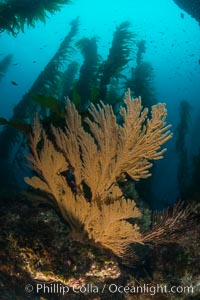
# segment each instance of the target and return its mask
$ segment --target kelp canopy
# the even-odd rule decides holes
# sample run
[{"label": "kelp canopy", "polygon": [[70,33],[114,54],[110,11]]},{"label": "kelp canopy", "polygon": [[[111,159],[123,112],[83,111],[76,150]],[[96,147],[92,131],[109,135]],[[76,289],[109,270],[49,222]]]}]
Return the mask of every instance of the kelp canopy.
[{"label": "kelp canopy", "polygon": [[0,2],[0,32],[6,31],[14,36],[16,36],[20,31],[24,32],[25,25],[34,27],[37,21],[41,21],[45,23],[48,16],[48,13],[53,14],[61,9],[62,5],[71,3],[71,0],[33,0],[4,0]]}]

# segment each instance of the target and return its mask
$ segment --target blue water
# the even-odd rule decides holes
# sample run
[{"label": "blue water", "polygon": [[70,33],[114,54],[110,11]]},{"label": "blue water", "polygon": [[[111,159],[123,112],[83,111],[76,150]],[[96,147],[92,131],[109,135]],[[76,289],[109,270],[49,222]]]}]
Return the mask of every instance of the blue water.
[{"label": "blue water", "polygon": [[[61,11],[50,17],[45,24],[38,22],[35,28],[25,28],[25,32],[14,37],[5,32],[0,34],[0,61],[8,54],[13,54],[13,59],[11,65],[0,83],[0,117],[11,118],[14,107],[29,89],[39,74],[55,53],[59,46],[61,41],[70,29],[69,22],[79,16],[80,27],[77,39],[84,37],[98,37],[98,53],[106,58],[111,44],[114,30],[122,21],[130,21],[132,30],[137,36],[138,41],[144,39],[146,43],[146,52],[143,60],[151,63],[154,75],[153,84],[158,102],[166,102],[168,110],[168,122],[172,124],[172,132],[176,128],[179,118],[179,105],[181,100],[186,99],[191,105],[192,109],[190,131],[187,138],[189,151],[191,155],[197,150],[200,143],[200,137],[199,133],[200,123],[200,66],[199,62],[200,56],[200,27],[195,19],[177,7],[172,0],[106,0],[76,0],[70,5],[64,6]],[[176,174],[177,168],[177,160],[174,140],[167,144],[168,152],[164,160],[157,163],[157,168],[153,178],[155,187],[155,193],[170,203],[174,201],[178,195]],[[127,73],[134,64],[134,61],[128,64]],[[19,85],[12,85],[10,81],[14,81]],[[182,12],[185,18],[180,17]]]}]

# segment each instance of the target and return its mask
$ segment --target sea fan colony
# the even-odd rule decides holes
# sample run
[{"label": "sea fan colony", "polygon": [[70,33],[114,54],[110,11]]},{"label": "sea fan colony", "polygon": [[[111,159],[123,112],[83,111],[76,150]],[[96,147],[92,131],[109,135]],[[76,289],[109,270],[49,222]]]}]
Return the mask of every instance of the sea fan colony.
[{"label": "sea fan colony", "polygon": [[151,118],[148,118],[148,108],[142,109],[141,98],[131,99],[130,90],[125,94],[124,105],[120,110],[120,115],[123,120],[122,124],[118,124],[116,117],[110,105],[106,105],[101,102],[98,106],[91,105],[88,116],[83,122],[80,115],[68,98],[66,106],[65,128],[56,128],[52,126],[48,135],[36,116],[29,139],[30,153],[27,158],[36,175],[31,178],[25,177],[26,183],[32,187],[41,191],[50,202],[57,203],[63,217],[71,227],[71,237],[82,242],[93,242],[98,245],[109,249],[118,256],[123,257],[129,250],[132,243],[144,243],[163,233],[163,230],[144,236],[139,227],[133,220],[140,217],[140,212],[133,200],[125,199],[119,186],[119,182],[127,177],[137,180],[151,176],[149,170],[152,166],[151,161],[161,159],[165,150],[160,147],[171,138],[170,125],[166,125],[167,110],[164,104],[158,104],[152,107]]}]

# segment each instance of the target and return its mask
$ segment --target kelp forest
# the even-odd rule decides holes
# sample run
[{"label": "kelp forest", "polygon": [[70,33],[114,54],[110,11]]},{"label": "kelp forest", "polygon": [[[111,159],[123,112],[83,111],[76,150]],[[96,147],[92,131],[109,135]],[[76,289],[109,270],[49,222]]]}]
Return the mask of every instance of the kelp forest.
[{"label": "kelp forest", "polygon": [[[15,105],[10,118],[4,117],[2,103],[0,114],[0,191],[1,211],[0,222],[1,226],[0,239],[0,285],[3,291],[1,299],[8,300],[32,299],[36,300],[55,299],[150,299],[199,299],[199,281],[200,255],[199,251],[200,149],[194,155],[190,155],[187,139],[190,128],[192,109],[189,99],[180,101],[176,127],[169,123],[166,104],[158,100],[154,78],[155,74],[151,61],[145,60],[148,49],[146,42],[128,21],[119,22],[112,33],[108,50],[105,55],[101,54],[99,43],[101,35],[88,36],[83,34],[80,16],[74,19],[66,18],[66,33],[56,51],[34,81],[31,87]],[[42,1],[22,1],[9,0],[0,2],[0,32],[18,38],[19,33],[26,33],[27,27],[34,29],[38,22],[44,23],[64,6],[73,5],[73,1]],[[178,189],[170,203],[164,203],[162,197],[155,196],[156,185],[152,178],[165,154],[172,140],[174,144],[177,157],[177,176]],[[14,60],[14,54],[6,53],[0,60],[0,81],[3,80]],[[179,287],[180,292],[169,293],[172,287]],[[11,85],[18,85],[14,80]],[[166,288],[163,293],[161,286]],[[185,292],[186,286],[189,292]]]}]

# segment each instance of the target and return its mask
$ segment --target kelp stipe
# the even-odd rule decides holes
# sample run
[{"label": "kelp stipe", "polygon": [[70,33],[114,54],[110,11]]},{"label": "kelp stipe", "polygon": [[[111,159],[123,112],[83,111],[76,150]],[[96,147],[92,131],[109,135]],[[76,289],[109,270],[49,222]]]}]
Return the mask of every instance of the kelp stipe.
[{"label": "kelp stipe", "polygon": [[108,86],[112,78],[120,79],[121,73],[124,69],[127,64],[131,59],[131,55],[133,51],[134,47],[134,40],[136,35],[130,31],[130,22],[122,22],[116,29],[114,33],[112,43],[108,56],[106,60],[102,62],[102,74],[100,80],[100,99],[105,99],[107,92]]},{"label": "kelp stipe", "polygon": [[137,45],[136,66],[131,68],[131,73],[130,77],[126,80],[125,84],[126,88],[130,87],[130,88],[133,92],[135,97],[137,97],[141,96],[143,100],[143,104],[144,106],[149,108],[157,102],[156,99],[153,84],[153,69],[150,63],[144,61],[143,56],[146,52],[145,41],[143,40],[139,42],[138,41]]},{"label": "kelp stipe", "polygon": [[[37,94],[43,94],[46,96],[54,96],[54,98],[60,98],[61,91],[59,87],[60,87],[60,82],[63,77],[63,68],[73,49],[71,44],[78,31],[78,26],[79,22],[77,18],[70,22],[71,28],[69,32],[61,43],[59,48],[53,57],[46,66],[45,68],[39,75],[28,92],[25,94],[19,102],[14,108],[13,115],[9,121],[12,125],[15,121],[19,121],[22,123],[30,122],[35,111],[38,111],[45,116],[46,114],[46,110],[43,106],[39,106],[37,102],[34,101],[32,95]],[[19,142],[23,142],[23,138],[25,138],[20,135],[20,131],[14,130],[6,126],[0,134],[0,142],[2,146],[0,150],[0,156],[4,157],[4,159],[8,159],[9,155],[14,143]]]},{"label": "kelp stipe", "polygon": [[187,145],[187,141],[186,141],[191,119],[191,107],[188,101],[184,100],[180,101],[180,106],[179,110],[180,114],[180,119],[176,129],[176,148],[179,162],[178,163],[178,171],[177,176],[179,188],[179,194],[182,199],[185,199],[189,183],[189,161]]},{"label": "kelp stipe", "polygon": [[16,37],[20,31],[24,32],[25,26],[29,26],[34,27],[38,21],[45,23],[48,16],[48,13],[53,14],[57,11],[59,11],[63,5],[68,4],[72,2],[71,0],[35,0],[30,2],[26,0],[6,0],[0,3],[0,32],[6,31]]}]

